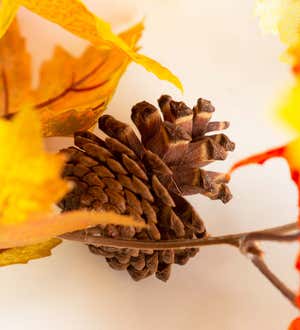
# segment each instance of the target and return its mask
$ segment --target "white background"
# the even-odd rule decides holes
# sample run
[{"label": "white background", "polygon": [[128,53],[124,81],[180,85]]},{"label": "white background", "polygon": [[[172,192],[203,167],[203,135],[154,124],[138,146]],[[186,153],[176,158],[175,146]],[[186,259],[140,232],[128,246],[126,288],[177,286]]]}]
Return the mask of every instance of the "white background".
[{"label": "white background", "polygon": [[[298,314],[289,304],[238,251],[230,247],[206,247],[184,267],[174,266],[171,278],[166,285],[153,277],[138,283],[132,281],[126,272],[117,272],[110,269],[103,259],[89,253],[85,246],[75,243],[66,242],[54,250],[51,258],[34,261],[27,265],[13,266],[1,269],[0,328],[8,330],[39,329],[74,330],[160,330],[164,329],[245,330],[261,329],[268,330],[286,330],[290,320]],[[261,35],[257,20],[253,15],[253,1],[223,0],[160,0],[136,1],[91,0],[85,2],[100,15],[111,21],[114,27],[118,29],[146,14],[146,30],[141,41],[144,53],[152,56],[176,72],[184,84],[185,92],[183,97],[169,84],[161,81],[133,63],[122,79],[107,112],[129,121],[130,106],[141,100],[153,102],[163,93],[168,93],[193,105],[200,96],[212,100],[217,109],[216,119],[232,121],[228,134],[237,144],[236,150],[224,164],[215,164],[211,168],[227,170],[232,163],[244,156],[284,143],[288,137],[271,119],[270,110],[274,95],[278,95],[290,78],[287,66],[277,60],[283,48],[275,37]],[[294,220],[296,216],[296,191],[289,179],[287,165],[281,160],[272,160],[263,167],[253,166],[241,170],[232,177],[231,188],[235,198],[227,205],[197,195],[190,199],[206,222],[210,234],[232,233],[283,224]],[[35,73],[41,60],[50,57],[54,41],[61,43],[78,55],[85,43],[23,9],[20,14],[23,31],[29,38],[29,46],[34,55]],[[281,277],[292,287],[296,289],[298,285],[298,276],[293,267],[298,245],[285,245],[271,244],[265,246],[267,259]],[[58,140],[54,139],[51,144],[53,151]]]}]

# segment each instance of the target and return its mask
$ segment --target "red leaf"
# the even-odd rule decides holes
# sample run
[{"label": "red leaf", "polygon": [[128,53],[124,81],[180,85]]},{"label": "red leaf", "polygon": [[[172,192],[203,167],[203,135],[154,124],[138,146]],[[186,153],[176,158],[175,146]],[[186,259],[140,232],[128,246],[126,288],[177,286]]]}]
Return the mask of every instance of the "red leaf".
[{"label": "red leaf", "polygon": [[300,330],[300,317],[299,317],[295,319],[290,325],[288,330]]},{"label": "red leaf", "polygon": [[253,164],[258,164],[262,165],[263,164],[268,160],[275,157],[284,157],[285,148],[287,147],[283,146],[281,147],[275,148],[246,158],[234,164],[230,170],[230,174],[236,170],[237,169],[241,167]]}]

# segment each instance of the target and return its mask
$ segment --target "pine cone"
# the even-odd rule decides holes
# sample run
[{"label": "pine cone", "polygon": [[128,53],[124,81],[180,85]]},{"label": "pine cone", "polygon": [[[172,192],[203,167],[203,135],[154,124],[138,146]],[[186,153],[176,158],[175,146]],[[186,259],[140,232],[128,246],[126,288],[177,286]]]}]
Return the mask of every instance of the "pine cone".
[{"label": "pine cone", "polygon": [[[75,187],[60,203],[63,211],[83,208],[97,210],[112,210],[120,214],[130,214],[137,220],[149,224],[147,229],[111,225],[105,226],[97,226],[86,230],[87,235],[103,236],[116,238],[146,240],[165,240],[185,238],[192,239],[205,237],[206,233],[203,221],[182,195],[201,193],[213,199],[220,199],[224,202],[230,201],[231,195],[227,185],[227,178],[225,174],[198,169],[216,160],[225,160],[228,151],[233,151],[234,145],[224,134],[204,135],[210,131],[228,128],[228,122],[209,122],[214,109],[209,101],[199,99],[193,110],[189,108],[182,102],[175,102],[168,96],[162,96],[158,101],[163,117],[157,108],[146,102],[139,103],[132,108],[132,119],[141,133],[141,141],[136,135],[131,127],[107,115],[100,117],[99,127],[108,137],[102,139],[89,132],[79,132],[75,134],[75,146],[62,150],[69,158],[64,171],[64,178],[75,182]],[[172,263],[183,265],[199,251],[194,248],[160,251],[110,248],[89,245],[91,252],[104,256],[111,267],[117,270],[126,269],[134,280],[140,280],[155,273],[157,278],[164,281],[169,279]]]}]

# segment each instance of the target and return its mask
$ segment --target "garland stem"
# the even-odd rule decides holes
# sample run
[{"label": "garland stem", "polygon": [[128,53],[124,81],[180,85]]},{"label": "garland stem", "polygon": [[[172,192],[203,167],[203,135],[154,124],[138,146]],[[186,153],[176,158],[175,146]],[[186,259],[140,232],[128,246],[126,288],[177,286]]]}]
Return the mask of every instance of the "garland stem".
[{"label": "garland stem", "polygon": [[83,230],[64,234],[61,238],[73,241],[76,241],[97,246],[105,246],[119,248],[144,249],[159,250],[178,249],[225,244],[237,247],[242,254],[249,256],[251,261],[256,267],[270,282],[277,289],[286,297],[291,304],[297,308],[296,299],[296,294],[285,285],[270,269],[264,261],[262,250],[258,247],[258,241],[293,242],[300,239],[300,232],[298,229],[298,222],[293,222],[288,224],[259,231],[245,232],[236,234],[217,236],[206,236],[202,238],[194,239],[161,240],[157,241],[133,240],[116,239],[98,236],[94,236]]},{"label": "garland stem", "polygon": [[109,238],[100,236],[93,236],[84,231],[79,231],[63,234],[61,238],[73,241],[76,241],[97,246],[105,246],[119,248],[146,249],[157,250],[180,249],[204,246],[227,244],[240,248],[242,243],[248,235],[257,234],[279,234],[289,232],[298,228],[298,223],[294,222],[285,225],[267,229],[261,231],[247,232],[227,235],[206,237],[197,239],[188,239],[164,240],[152,241],[148,240],[130,240]]}]

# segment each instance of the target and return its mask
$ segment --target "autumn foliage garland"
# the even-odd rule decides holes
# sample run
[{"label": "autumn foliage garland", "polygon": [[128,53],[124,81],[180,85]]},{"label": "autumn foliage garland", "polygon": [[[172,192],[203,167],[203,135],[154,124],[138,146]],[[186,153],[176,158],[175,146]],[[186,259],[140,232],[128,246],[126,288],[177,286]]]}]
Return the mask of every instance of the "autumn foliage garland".
[{"label": "autumn foliage garland", "polygon": [[[139,24],[118,36],[113,33],[108,24],[88,11],[80,1],[62,0],[51,1],[45,0],[2,0],[0,10],[0,36],[5,35],[0,42],[0,96],[3,102],[0,108],[0,114],[9,117],[19,111],[11,122],[0,118],[0,136],[3,141],[9,136],[14,136],[14,143],[9,144],[1,151],[0,164],[0,178],[4,182],[0,194],[0,249],[4,249],[0,255],[0,266],[20,262],[49,255],[51,249],[61,242],[53,237],[63,234],[64,238],[82,241],[84,239],[64,233],[100,223],[117,223],[137,225],[132,219],[111,214],[93,214],[86,212],[76,212],[63,215],[54,215],[50,208],[68,191],[69,187],[59,176],[64,162],[61,156],[48,155],[42,148],[42,136],[72,135],[75,131],[92,127],[103,111],[111,98],[121,76],[130,60],[142,65],[162,79],[168,80],[182,90],[181,83],[175,75],[155,61],[136,52],[136,43],[140,36],[143,26]],[[89,40],[92,44],[80,58],[74,58],[61,48],[57,48],[52,60],[42,67],[40,85],[34,92],[31,87],[30,56],[27,51],[14,16],[21,5],[64,28],[82,38]],[[257,12],[262,18],[263,25],[278,33],[281,39],[288,47],[284,56],[291,65],[295,80],[294,86],[280,103],[280,113],[287,123],[299,133],[300,85],[300,25],[299,16],[300,4],[291,0],[278,1],[275,9],[271,0],[258,0]],[[155,242],[157,249],[170,248],[170,243],[177,247],[192,244],[196,246],[226,243],[239,247],[243,252],[252,254],[254,263],[291,301],[295,296],[279,282],[269,271],[262,262],[259,251],[254,243],[262,239],[290,240],[299,236],[298,232],[289,236],[281,234],[295,229],[295,224],[282,227],[267,232],[251,233],[204,239],[192,242]],[[248,158],[234,165],[230,173],[243,166],[254,163],[262,164],[267,160],[274,157],[282,157],[288,162],[292,179],[300,192],[300,162],[299,158],[300,138],[286,145]],[[15,162],[21,163],[25,170],[33,167],[40,171],[33,182],[29,177],[18,176],[18,170],[12,167],[10,171],[6,170],[11,161],[12,154]],[[107,246],[134,244],[138,243],[122,241],[106,241]],[[290,327],[291,330],[300,329],[300,319],[295,319]],[[36,192],[47,186],[48,195],[40,196]],[[62,79],[60,72],[62,66],[67,73]],[[21,64],[23,68],[22,72],[13,70]],[[24,132],[24,127],[30,127],[36,128],[28,132]],[[70,9],[76,16],[68,19]],[[299,306],[299,296],[293,303]],[[300,270],[299,258],[295,266]],[[29,109],[24,110],[24,99]],[[44,88],[50,84],[52,88]],[[12,181],[16,189],[12,189]],[[101,244],[106,243],[100,238]]]}]

